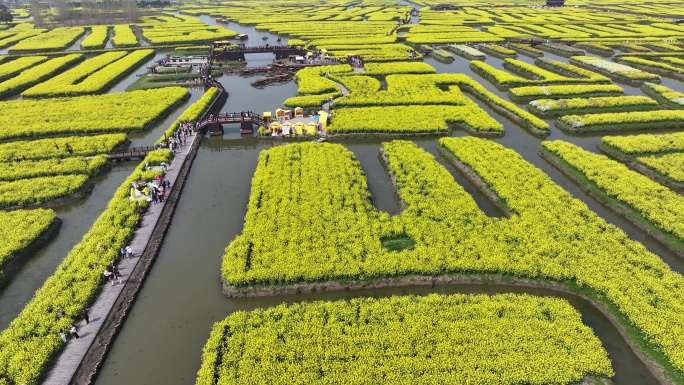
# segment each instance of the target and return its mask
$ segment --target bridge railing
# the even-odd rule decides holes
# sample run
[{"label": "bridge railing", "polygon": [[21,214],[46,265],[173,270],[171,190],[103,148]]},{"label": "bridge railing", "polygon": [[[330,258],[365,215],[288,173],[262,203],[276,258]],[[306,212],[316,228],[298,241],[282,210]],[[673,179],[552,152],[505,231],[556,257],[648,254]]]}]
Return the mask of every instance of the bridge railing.
[{"label": "bridge railing", "polygon": [[114,150],[109,154],[114,155],[123,153],[142,152],[147,152],[154,151],[156,148],[153,146],[143,146],[139,147],[134,147],[122,149]]},{"label": "bridge railing", "polygon": [[301,48],[299,50],[303,51],[306,50],[300,47],[302,46],[280,45],[269,45],[268,47],[264,46],[251,46],[249,47],[245,46],[233,48],[227,48],[215,47],[213,50],[214,53],[227,52],[266,52],[270,51],[293,50],[298,50],[297,46]]},{"label": "bridge railing", "polygon": [[241,113],[237,112],[233,113],[215,114],[213,118],[206,117],[198,123],[198,128],[201,128],[205,126],[210,123],[238,123],[244,121],[248,121],[262,125],[265,124],[265,119],[261,115],[254,113]]}]

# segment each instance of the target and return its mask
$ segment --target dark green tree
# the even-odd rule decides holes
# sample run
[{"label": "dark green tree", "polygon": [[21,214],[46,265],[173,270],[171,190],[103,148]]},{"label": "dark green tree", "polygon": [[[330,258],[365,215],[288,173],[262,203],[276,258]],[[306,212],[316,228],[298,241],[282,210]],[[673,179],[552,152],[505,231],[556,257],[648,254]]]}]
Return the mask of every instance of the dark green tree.
[{"label": "dark green tree", "polygon": [[13,16],[10,11],[8,7],[3,4],[0,4],[0,22],[5,22],[5,23],[13,21]]},{"label": "dark green tree", "polygon": [[13,15],[9,12],[3,11],[1,12],[0,13],[0,22],[6,22],[4,23],[12,22],[13,20]]}]

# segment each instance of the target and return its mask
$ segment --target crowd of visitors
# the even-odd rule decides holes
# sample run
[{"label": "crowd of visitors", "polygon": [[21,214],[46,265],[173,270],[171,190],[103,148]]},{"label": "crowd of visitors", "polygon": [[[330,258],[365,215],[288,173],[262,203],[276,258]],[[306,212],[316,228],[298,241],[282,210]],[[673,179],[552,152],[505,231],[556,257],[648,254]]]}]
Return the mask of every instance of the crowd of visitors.
[{"label": "crowd of visitors", "polygon": [[351,55],[347,57],[347,61],[349,65],[353,68],[363,68],[363,60],[361,56],[359,55]]},{"label": "crowd of visitors", "polygon": [[200,66],[199,72],[201,76],[199,80],[206,85],[212,87],[216,87],[223,90],[223,85],[219,81],[212,77],[211,72],[213,62],[209,57],[204,65]]},{"label": "crowd of visitors", "polygon": [[[141,181],[133,182],[131,189],[141,193],[140,198],[144,195],[154,204],[163,203],[167,195],[171,188],[171,182],[158,175],[150,182]],[[174,131],[173,135],[163,142],[154,146],[157,148],[167,148],[175,152],[179,148],[186,145],[187,139],[191,136],[194,129],[198,126],[198,122],[188,120],[179,123],[178,128]],[[123,277],[117,266],[117,260],[112,261],[103,268],[101,264],[96,263],[92,266],[95,271],[101,271],[104,278],[104,283],[110,283],[112,287],[118,283],[123,284]],[[71,323],[68,328],[60,329],[58,333],[62,341],[65,343],[72,339],[77,339],[81,337],[77,328],[77,324]],[[120,249],[119,256],[120,260],[130,259],[135,257],[132,247],[129,245]],[[66,316],[63,306],[56,306],[55,313],[57,318],[61,318]],[[84,309],[78,315],[84,320],[86,325],[90,323],[88,310]],[[138,217],[138,223],[140,220],[140,215],[144,212],[143,208],[137,199],[135,199],[135,206]],[[165,172],[168,165],[163,162],[159,165]],[[145,162],[145,170],[151,169],[149,162]],[[71,149],[68,143],[66,146]]]}]

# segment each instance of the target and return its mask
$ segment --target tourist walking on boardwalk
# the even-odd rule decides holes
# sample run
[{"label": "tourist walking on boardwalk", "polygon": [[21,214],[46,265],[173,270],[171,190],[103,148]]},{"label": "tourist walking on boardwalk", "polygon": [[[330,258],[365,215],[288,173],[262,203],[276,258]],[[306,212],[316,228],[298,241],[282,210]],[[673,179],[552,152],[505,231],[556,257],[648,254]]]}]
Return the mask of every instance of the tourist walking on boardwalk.
[{"label": "tourist walking on boardwalk", "polygon": [[111,261],[111,265],[110,263],[111,270],[114,275],[118,280],[121,285],[122,283],[121,279],[121,275],[116,266],[114,262],[114,261]]},{"label": "tourist walking on boardwalk", "polygon": [[77,330],[75,325],[73,324],[71,324],[70,328],[70,332],[72,336],[74,336],[77,340],[79,337],[78,333],[77,335]]},{"label": "tourist walking on boardwalk", "polygon": [[104,273],[103,273],[106,279],[110,281],[112,286],[114,286],[113,273],[107,269],[105,269]]},{"label": "tourist walking on boardwalk", "polygon": [[64,342],[66,343],[67,342],[67,338],[65,333],[63,329],[60,329],[60,333],[59,331],[60,336],[63,341]]},{"label": "tourist walking on boardwalk", "polygon": [[128,258],[133,258],[134,256],[131,246],[130,245],[126,247],[126,254]]},{"label": "tourist walking on boardwalk", "polygon": [[82,315],[84,319],[86,322],[86,324],[89,324],[89,316],[87,312],[87,309],[85,309],[82,311]]},{"label": "tourist walking on boardwalk", "polygon": [[120,275],[116,269],[113,265],[113,264],[107,267],[108,271],[110,271],[111,275],[110,275],[112,283],[112,286],[114,286],[114,282],[117,278],[120,284],[122,283],[120,277]]}]

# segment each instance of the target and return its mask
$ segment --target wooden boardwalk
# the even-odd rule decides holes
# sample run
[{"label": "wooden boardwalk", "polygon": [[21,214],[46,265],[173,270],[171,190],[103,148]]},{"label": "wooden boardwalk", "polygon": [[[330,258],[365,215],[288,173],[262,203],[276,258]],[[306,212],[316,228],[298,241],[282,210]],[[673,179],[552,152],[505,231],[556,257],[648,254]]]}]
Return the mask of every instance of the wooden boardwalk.
[{"label": "wooden boardwalk", "polygon": [[[70,340],[43,382],[42,385],[65,385],[69,384],[103,324],[106,318],[126,283],[127,278],[138,262],[140,256],[146,247],[161,213],[162,209],[166,203],[151,204],[142,218],[141,226],[136,230],[130,245],[135,256],[134,258],[121,260],[117,267],[122,275],[122,285],[116,281],[114,286],[107,282],[89,311],[90,323],[86,325],[84,320],[77,325],[79,338]],[[166,173],[166,179],[171,182],[171,189],[175,188],[175,184],[178,173],[182,166],[194,141],[202,139],[202,135],[193,133],[184,147],[178,150]],[[106,267],[102,265],[102,273]]]}]

